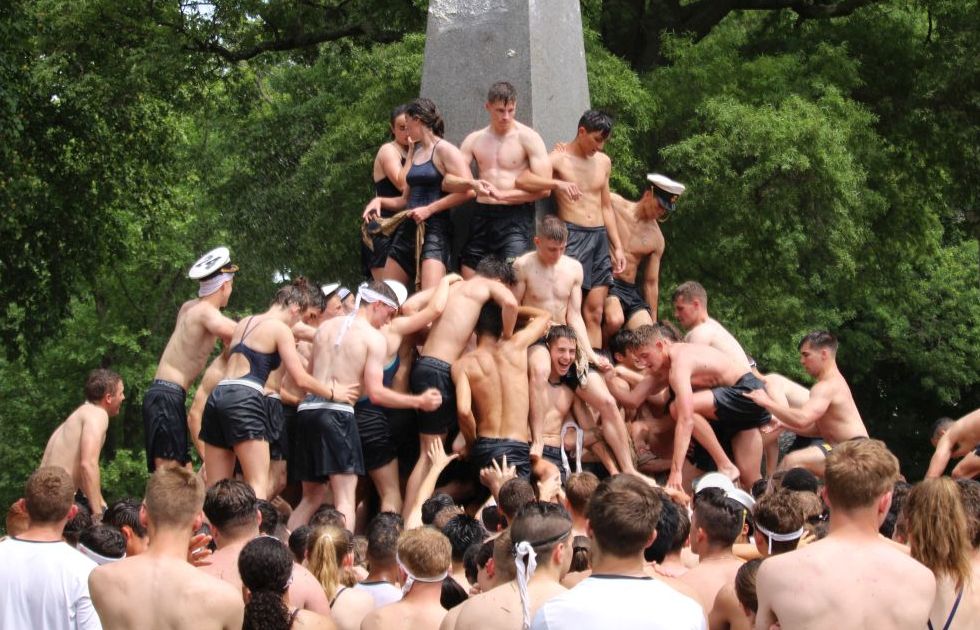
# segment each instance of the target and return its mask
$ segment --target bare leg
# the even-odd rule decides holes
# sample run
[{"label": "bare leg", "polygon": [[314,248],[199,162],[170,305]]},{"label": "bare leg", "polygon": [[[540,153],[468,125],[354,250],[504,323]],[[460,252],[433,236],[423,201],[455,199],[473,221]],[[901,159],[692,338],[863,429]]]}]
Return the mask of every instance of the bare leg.
[{"label": "bare leg", "polygon": [[605,299],[602,330],[604,340],[608,341],[613,336],[622,328],[625,322],[625,316],[619,299],[610,296]]},{"label": "bare leg", "polygon": [[384,278],[398,281],[407,286],[410,280],[408,273],[393,258],[389,257],[386,261],[386,263],[382,273]]},{"label": "bare leg", "polygon": [[308,524],[314,513],[325,501],[326,487],[323,482],[314,482],[302,481],[302,497],[300,502],[293,511],[288,521],[287,526],[290,530],[294,530],[300,526]]},{"label": "bare leg", "polygon": [[600,348],[602,343],[602,323],[603,309],[609,288],[605,286],[595,286],[589,290],[585,297],[582,309],[582,314],[588,333],[590,345],[594,348]]},{"label": "bare leg", "polygon": [[286,460],[270,460],[269,485],[268,497],[273,498],[277,496],[286,486]]},{"label": "bare leg", "polygon": [[370,270],[373,279],[377,281],[381,281],[386,278],[384,277],[385,268],[383,267],[372,267]]},{"label": "bare leg", "polygon": [[419,433],[420,445],[420,454],[419,459],[409,478],[404,499],[404,505],[409,506],[413,505],[423,479],[428,472],[430,466],[430,462],[427,454],[430,446],[434,442],[438,441],[441,448],[442,447],[447,434],[429,434]]},{"label": "bare leg", "polygon": [[207,476],[208,488],[214,485],[219,481],[233,477],[236,457],[233,451],[212,445],[208,445],[205,451],[205,466],[207,470]]},{"label": "bare leg", "polygon": [[650,310],[642,309],[633,313],[626,324],[626,328],[629,330],[634,330],[645,325],[652,325],[655,321],[651,315]]},{"label": "bare leg", "polygon": [[536,344],[528,348],[528,367],[530,402],[529,408],[530,416],[530,432],[532,443],[532,450],[536,455],[540,455],[543,449],[542,432],[543,424],[547,411],[547,401],[548,379],[550,375],[551,363],[550,355],[547,346]]},{"label": "bare leg", "polygon": [[401,513],[402,507],[402,498],[399,486],[398,471],[398,461],[395,459],[379,468],[369,471],[369,475],[380,497],[380,511]]},{"label": "bare leg", "polygon": [[439,284],[440,280],[446,275],[446,267],[441,261],[434,259],[424,259],[421,265],[421,286],[422,290],[434,287]]},{"label": "bare leg", "polygon": [[763,443],[766,475],[770,477],[777,468],[779,460],[779,437],[783,432],[780,428],[767,433],[763,432]]},{"label": "bare leg", "polygon": [[738,480],[741,475],[737,467],[726,454],[708,420],[716,420],[714,396],[710,390],[701,390],[693,393],[695,417],[693,436],[707,451],[715,463],[718,470],[734,481]]},{"label": "bare leg", "polygon": [[787,454],[779,465],[778,470],[787,470],[797,467],[802,467],[812,472],[818,477],[823,478],[825,470],[826,460],[825,450],[819,446],[811,446]]},{"label": "bare leg", "polygon": [[763,440],[761,432],[757,429],[752,429],[738,432],[732,439],[732,446],[734,458],[740,472],[740,480],[743,488],[750,489],[753,483],[761,477],[760,470],[763,448]]},{"label": "bare leg", "polygon": [[270,459],[268,442],[256,439],[240,442],[234,446],[234,452],[241,464],[244,481],[250,485],[259,499],[266,499],[270,485],[269,481]]},{"label": "bare leg", "polygon": [[329,483],[330,487],[333,492],[336,509],[345,516],[346,524],[346,528],[351,532],[355,531],[356,522],[355,503],[356,490],[358,477],[356,474],[332,474],[329,479]]},{"label": "bare leg", "polygon": [[585,386],[578,389],[576,393],[599,414],[602,434],[605,441],[614,454],[621,472],[640,475],[635,466],[630,446],[629,438],[625,424],[614,399],[608,389],[603,378],[598,374],[590,372]]}]

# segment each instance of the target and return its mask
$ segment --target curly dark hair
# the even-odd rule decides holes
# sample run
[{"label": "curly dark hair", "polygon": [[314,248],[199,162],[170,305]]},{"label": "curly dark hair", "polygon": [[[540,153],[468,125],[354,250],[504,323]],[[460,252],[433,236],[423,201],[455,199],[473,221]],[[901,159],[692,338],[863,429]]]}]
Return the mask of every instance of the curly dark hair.
[{"label": "curly dark hair", "polygon": [[291,615],[283,599],[288,587],[292,573],[292,559],[286,546],[276,539],[268,536],[261,536],[249,542],[241,551],[238,561],[238,568],[243,583],[250,591],[250,598],[245,607],[243,630],[287,630],[291,624]]}]

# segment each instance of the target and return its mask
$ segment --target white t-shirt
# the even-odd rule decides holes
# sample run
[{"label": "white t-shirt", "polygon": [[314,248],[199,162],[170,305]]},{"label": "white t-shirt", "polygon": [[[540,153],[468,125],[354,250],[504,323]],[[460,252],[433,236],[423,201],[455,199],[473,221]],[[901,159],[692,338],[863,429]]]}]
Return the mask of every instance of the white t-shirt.
[{"label": "white t-shirt", "polygon": [[380,581],[378,582],[362,582],[357,584],[355,588],[366,591],[374,598],[376,609],[386,605],[402,600],[402,592],[400,588],[386,581]]},{"label": "white t-shirt", "polygon": [[678,592],[659,581],[651,578],[593,575],[566,592],[550,599],[538,610],[531,625],[531,630],[585,630],[590,629],[641,630],[706,630],[706,620],[702,607],[694,600]]},{"label": "white t-shirt", "polygon": [[101,623],[91,601],[88,586],[89,573],[98,565],[64,542],[33,542],[10,538],[0,543],[0,630],[22,630],[34,628],[49,630],[101,630]]}]

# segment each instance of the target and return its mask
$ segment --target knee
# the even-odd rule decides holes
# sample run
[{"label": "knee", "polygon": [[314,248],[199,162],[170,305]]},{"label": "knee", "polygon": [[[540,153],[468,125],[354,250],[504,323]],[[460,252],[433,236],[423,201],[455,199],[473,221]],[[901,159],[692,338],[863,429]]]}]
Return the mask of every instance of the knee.
[{"label": "knee", "polygon": [[602,304],[590,304],[586,303],[583,307],[583,318],[593,322],[597,322],[601,320],[603,309]]},{"label": "knee", "polygon": [[625,318],[622,312],[618,311],[613,311],[605,310],[605,324],[610,331],[617,331],[622,328],[625,323]]}]

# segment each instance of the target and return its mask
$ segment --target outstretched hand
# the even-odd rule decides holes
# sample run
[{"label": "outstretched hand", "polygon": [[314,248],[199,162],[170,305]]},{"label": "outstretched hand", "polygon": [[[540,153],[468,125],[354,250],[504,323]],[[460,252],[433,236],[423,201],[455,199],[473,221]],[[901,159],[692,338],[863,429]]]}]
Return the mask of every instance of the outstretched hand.
[{"label": "outstretched hand", "polygon": [[756,403],[758,405],[764,407],[774,402],[773,400],[763,388],[742,392],[742,395]]},{"label": "outstretched hand", "polygon": [[517,477],[516,467],[508,465],[506,454],[502,459],[502,464],[495,459],[491,461],[491,465],[484,468],[480,471],[480,477],[481,483],[490,489],[495,498],[498,494],[500,489],[504,483],[510,479]]},{"label": "outstretched hand", "polygon": [[459,453],[446,454],[442,440],[440,439],[431,443],[427,452],[427,455],[433,468],[443,470],[452,461],[459,457]]}]

